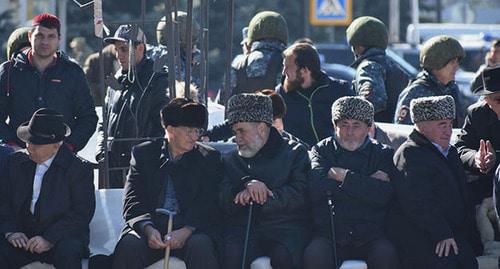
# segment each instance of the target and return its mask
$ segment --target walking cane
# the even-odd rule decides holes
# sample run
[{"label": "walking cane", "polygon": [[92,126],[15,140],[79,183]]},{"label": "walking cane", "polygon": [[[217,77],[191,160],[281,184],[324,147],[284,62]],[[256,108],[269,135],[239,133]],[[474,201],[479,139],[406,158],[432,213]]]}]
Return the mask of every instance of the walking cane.
[{"label": "walking cane", "polygon": [[335,234],[334,217],[335,213],[334,208],[335,205],[333,204],[332,193],[331,191],[327,190],[326,192],[327,202],[329,209],[330,224],[331,228],[332,244],[333,254],[335,269],[339,269],[338,265],[336,249],[336,238]]},{"label": "walking cane", "polygon": [[[175,211],[171,211],[166,209],[160,208],[159,208],[155,210],[157,211],[155,212],[168,216],[169,220],[168,218],[167,236],[172,232],[173,224],[173,219],[176,213]],[[166,269],[168,269],[169,265],[170,251],[170,246],[167,246],[165,250],[164,264],[163,268]]]},{"label": "walking cane", "polygon": [[247,222],[245,238],[244,245],[242,262],[241,269],[245,269],[245,265],[247,250],[249,238],[251,224],[253,207],[253,202],[250,202],[248,212],[248,218]]}]

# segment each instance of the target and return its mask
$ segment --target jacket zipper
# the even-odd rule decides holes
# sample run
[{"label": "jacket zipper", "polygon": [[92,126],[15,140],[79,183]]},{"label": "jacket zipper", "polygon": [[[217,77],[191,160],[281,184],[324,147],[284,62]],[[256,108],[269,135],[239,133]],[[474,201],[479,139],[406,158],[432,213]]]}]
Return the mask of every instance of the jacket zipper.
[{"label": "jacket zipper", "polygon": [[312,106],[312,99],[315,93],[320,89],[328,86],[328,84],[326,84],[316,88],[312,93],[310,97],[311,98],[308,98],[303,94],[299,91],[296,92],[300,95],[298,96],[300,96],[307,100],[310,114],[310,121],[312,129],[316,139],[316,142],[319,142],[319,138],[317,132],[315,128],[314,121],[314,116]]}]

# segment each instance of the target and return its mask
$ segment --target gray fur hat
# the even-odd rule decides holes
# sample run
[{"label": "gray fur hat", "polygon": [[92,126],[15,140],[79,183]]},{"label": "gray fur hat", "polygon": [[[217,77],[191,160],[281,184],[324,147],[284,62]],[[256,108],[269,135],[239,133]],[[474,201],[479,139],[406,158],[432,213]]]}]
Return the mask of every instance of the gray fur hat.
[{"label": "gray fur hat", "polygon": [[410,106],[410,112],[411,118],[414,123],[425,121],[439,120],[448,119],[455,119],[455,105],[454,98],[448,94],[444,96],[436,96],[417,98],[412,100]]},{"label": "gray fur hat", "polygon": [[272,125],[273,119],[273,110],[271,98],[269,96],[254,94],[239,94],[230,98],[226,108],[227,120],[230,125],[240,122],[264,122]]},{"label": "gray fur hat", "polygon": [[346,96],[338,99],[334,102],[331,109],[332,117],[332,121],[336,122],[343,119],[353,119],[358,120],[364,122],[369,126],[371,126],[373,122],[374,112],[374,108],[372,104],[364,98],[356,96]]}]

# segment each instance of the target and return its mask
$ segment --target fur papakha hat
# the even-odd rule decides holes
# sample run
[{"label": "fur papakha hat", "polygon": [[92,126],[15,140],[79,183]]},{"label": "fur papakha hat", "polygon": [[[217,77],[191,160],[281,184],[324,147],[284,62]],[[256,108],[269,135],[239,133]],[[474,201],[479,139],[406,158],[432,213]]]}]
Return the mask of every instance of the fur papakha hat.
[{"label": "fur papakha hat", "polygon": [[175,98],[170,101],[161,111],[161,116],[164,126],[168,126],[179,127],[179,126],[200,128],[202,129],[206,129],[208,121],[208,111],[204,105],[196,102],[191,99],[185,98]]},{"label": "fur papakha hat", "polygon": [[229,98],[226,110],[227,116],[227,120],[230,125],[240,122],[264,122],[272,125],[273,119],[273,110],[271,98],[267,96],[260,94],[239,94]]},{"label": "fur papakha hat", "polygon": [[412,100],[410,104],[410,113],[412,121],[416,123],[424,121],[428,121],[448,119],[455,119],[455,105],[454,98],[448,94],[444,96],[436,96],[417,98]]},{"label": "fur papakha hat", "polygon": [[334,102],[331,108],[332,117],[332,121],[335,123],[343,119],[353,119],[358,120],[364,122],[369,126],[371,126],[373,122],[374,112],[374,108],[372,104],[364,98],[356,96],[346,96],[338,99]]}]

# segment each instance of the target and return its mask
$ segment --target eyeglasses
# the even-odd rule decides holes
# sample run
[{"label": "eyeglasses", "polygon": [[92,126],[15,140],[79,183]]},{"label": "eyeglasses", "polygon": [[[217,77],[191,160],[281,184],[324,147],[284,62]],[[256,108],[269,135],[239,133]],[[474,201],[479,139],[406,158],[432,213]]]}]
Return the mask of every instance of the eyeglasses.
[{"label": "eyeglasses", "polygon": [[205,132],[206,131],[202,128],[186,127],[177,127],[180,129],[188,135],[193,136],[193,135],[198,136],[198,137],[203,135]]}]

